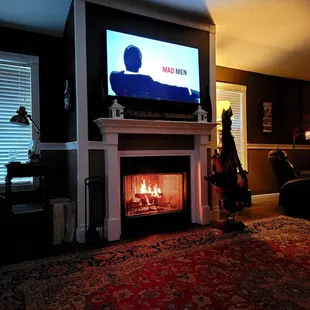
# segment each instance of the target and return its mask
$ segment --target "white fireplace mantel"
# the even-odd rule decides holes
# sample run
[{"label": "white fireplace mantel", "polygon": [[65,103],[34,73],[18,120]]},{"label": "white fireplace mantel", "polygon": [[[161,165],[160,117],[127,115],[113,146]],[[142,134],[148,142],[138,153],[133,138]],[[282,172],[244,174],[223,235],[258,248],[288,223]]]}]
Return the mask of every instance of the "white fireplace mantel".
[{"label": "white fireplace mantel", "polygon": [[122,119],[100,118],[94,121],[100,129],[102,135],[114,133],[121,134],[166,134],[189,135],[210,135],[212,130],[218,123],[204,123],[181,121],[146,120]]},{"label": "white fireplace mantel", "polygon": [[[218,123],[204,123],[180,121],[146,120],[100,118],[94,121],[99,128],[102,135],[102,141],[105,151],[105,167],[106,189],[106,216],[104,226],[104,237],[109,241],[119,240],[121,235],[121,216],[120,173],[120,158],[123,156],[174,156],[183,155],[190,157],[191,167],[191,217],[192,223],[209,224],[211,219],[211,211],[208,202],[208,190],[207,183],[203,178],[207,173],[207,168],[211,161],[208,155],[208,148],[210,148],[210,139],[211,131]],[[138,150],[118,151],[118,134],[145,134],[190,135],[194,135],[194,150],[161,150],[149,152],[149,151]]]}]

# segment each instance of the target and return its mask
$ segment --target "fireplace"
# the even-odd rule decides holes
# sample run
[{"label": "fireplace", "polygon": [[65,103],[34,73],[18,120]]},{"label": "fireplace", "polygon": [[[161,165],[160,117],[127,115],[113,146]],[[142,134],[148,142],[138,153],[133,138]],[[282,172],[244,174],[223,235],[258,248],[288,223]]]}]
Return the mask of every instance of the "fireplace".
[{"label": "fireplace", "polygon": [[[210,164],[210,140],[211,130],[218,124],[214,123],[206,123],[177,121],[116,119],[100,118],[94,121],[98,126],[102,135],[102,142],[93,142],[89,144],[104,150],[106,190],[105,195],[106,216],[104,222],[104,236],[106,240],[111,241],[119,240],[122,236],[135,231],[156,231],[186,227],[192,223],[197,223],[203,225],[210,223],[212,213],[209,205],[208,186],[202,177],[208,174],[208,168]],[[146,214],[139,216],[126,216],[125,203],[125,195],[124,176],[140,175],[183,174],[183,206],[181,210],[165,212],[158,212],[154,214]],[[129,135],[141,134],[148,135],[148,140],[154,142],[154,147],[158,135],[193,136],[192,148],[183,147],[175,148],[171,147],[174,142],[171,138],[171,144],[161,148],[150,147],[150,143],[144,148],[142,143],[138,148],[128,147],[121,149],[119,143],[119,135]]]},{"label": "fireplace", "polygon": [[127,157],[121,158],[122,204],[122,235],[143,234],[181,229],[189,226],[191,221],[189,202],[190,194],[189,188],[190,160],[189,156],[149,156],[145,157]]}]

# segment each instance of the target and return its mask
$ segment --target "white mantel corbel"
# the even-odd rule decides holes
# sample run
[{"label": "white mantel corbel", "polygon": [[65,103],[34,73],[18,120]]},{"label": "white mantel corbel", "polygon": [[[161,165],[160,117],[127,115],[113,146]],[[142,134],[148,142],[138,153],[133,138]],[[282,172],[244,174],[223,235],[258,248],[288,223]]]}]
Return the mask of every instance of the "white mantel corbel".
[{"label": "white mantel corbel", "polygon": [[[183,153],[191,157],[191,205],[192,223],[196,223],[204,225],[209,224],[211,219],[211,211],[208,202],[208,187],[207,183],[203,178],[207,173],[208,165],[212,162],[208,155],[208,148],[210,148],[210,140],[211,130],[218,124],[214,123],[206,123],[175,121],[145,120],[100,118],[94,121],[99,128],[102,135],[102,140],[105,150],[105,167],[106,189],[106,213],[104,232],[105,238],[109,241],[119,240],[121,235],[121,216],[120,173],[120,159],[122,152],[118,151],[118,134],[142,134],[194,135],[194,150],[183,150]],[[127,151],[125,156],[140,156],[144,154],[144,151]],[[157,152],[165,152],[166,156],[174,156],[175,152],[166,150]]]}]

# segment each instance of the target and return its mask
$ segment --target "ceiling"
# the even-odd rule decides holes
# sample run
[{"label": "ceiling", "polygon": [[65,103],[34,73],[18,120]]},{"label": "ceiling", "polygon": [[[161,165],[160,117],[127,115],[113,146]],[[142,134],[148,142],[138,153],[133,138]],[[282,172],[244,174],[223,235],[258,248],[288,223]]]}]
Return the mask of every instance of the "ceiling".
[{"label": "ceiling", "polygon": [[[193,19],[205,20],[208,22],[213,21],[216,26],[216,61],[217,65],[233,68],[279,76],[306,80],[310,80],[310,0],[192,0],[188,1],[180,0],[134,0],[144,5],[150,4],[188,14]],[[62,35],[71,0],[5,0],[0,2],[0,25],[60,36]]]},{"label": "ceiling", "polygon": [[71,4],[71,0],[0,0],[0,25],[30,31],[58,36],[62,35],[69,9]]}]

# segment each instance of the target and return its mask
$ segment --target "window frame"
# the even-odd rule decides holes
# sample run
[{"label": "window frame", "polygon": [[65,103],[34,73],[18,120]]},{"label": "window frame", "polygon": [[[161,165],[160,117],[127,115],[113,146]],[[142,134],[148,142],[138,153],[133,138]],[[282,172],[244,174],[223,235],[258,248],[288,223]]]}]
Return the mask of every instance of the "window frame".
[{"label": "window frame", "polygon": [[[248,162],[247,141],[247,124],[246,103],[246,90],[247,90],[245,85],[235,84],[224,82],[216,82],[216,90],[221,89],[225,91],[229,91],[241,93],[242,101],[241,103],[242,107],[242,127],[241,136],[242,146],[244,150],[243,154],[244,154],[242,159],[240,159],[242,164],[243,169],[248,171]],[[215,116],[217,112],[217,103],[216,105]],[[216,143],[217,143],[218,146],[218,140]]]},{"label": "window frame", "polygon": [[[39,57],[37,56],[21,54],[2,51],[0,51],[0,63],[15,65],[29,66],[31,70],[31,95],[32,115],[31,113],[32,118],[38,127],[40,128],[40,95],[39,90],[40,92],[39,85]],[[24,182],[20,182],[18,183],[12,184],[12,188],[18,189],[19,191],[28,190],[30,186],[32,187],[34,183]],[[32,140],[36,140],[40,137],[34,127],[30,124],[32,128]],[[5,187],[5,183],[0,183],[0,191],[3,191]]]}]

